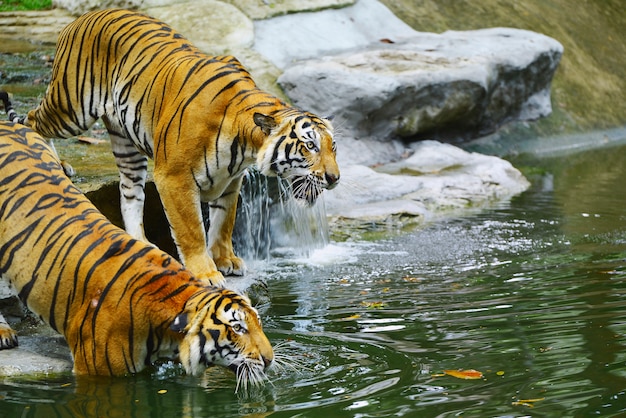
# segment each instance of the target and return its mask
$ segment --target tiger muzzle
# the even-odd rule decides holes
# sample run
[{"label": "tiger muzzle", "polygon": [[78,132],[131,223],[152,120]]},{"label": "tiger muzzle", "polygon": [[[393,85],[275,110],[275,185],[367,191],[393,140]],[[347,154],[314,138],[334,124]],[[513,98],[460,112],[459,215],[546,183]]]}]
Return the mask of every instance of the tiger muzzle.
[{"label": "tiger muzzle", "polygon": [[339,181],[339,175],[337,175],[326,173],[325,175],[325,179],[327,183],[327,187],[325,187],[329,190],[332,189],[337,186],[337,185]]}]

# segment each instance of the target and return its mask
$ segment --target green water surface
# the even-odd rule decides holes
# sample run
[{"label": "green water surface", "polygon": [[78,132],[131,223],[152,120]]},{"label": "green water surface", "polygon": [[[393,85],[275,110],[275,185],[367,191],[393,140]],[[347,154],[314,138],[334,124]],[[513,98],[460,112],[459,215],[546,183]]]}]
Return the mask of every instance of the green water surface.
[{"label": "green water surface", "polygon": [[[77,378],[69,374],[29,378],[9,377],[0,379],[0,417],[263,417],[454,417],[557,417],[624,416],[626,409],[626,146],[618,146],[559,157],[520,159],[519,164],[528,167],[533,187],[510,202],[468,216],[442,221],[412,232],[391,232],[380,240],[333,243],[303,261],[285,255],[252,266],[253,272],[268,282],[268,297],[258,305],[268,336],[293,363],[293,368],[275,370],[267,387],[236,395],[232,373],[214,368],[201,378],[185,376],[177,365],[166,363],[143,375],[126,378]],[[483,373],[480,379],[466,381],[444,374],[444,370],[473,369]]]}]

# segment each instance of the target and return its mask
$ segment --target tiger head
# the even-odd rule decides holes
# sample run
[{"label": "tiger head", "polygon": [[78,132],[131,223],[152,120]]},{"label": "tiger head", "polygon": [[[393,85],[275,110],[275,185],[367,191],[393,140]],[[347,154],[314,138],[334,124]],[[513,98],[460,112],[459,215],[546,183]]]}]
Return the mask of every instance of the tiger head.
[{"label": "tiger head", "polygon": [[289,180],[294,198],[309,205],[313,205],[324,189],[331,189],[336,186],[340,178],[340,174],[336,159],[336,145],[333,135],[333,130],[330,120],[317,117],[311,113],[291,110],[287,110],[269,115],[254,113],[254,122],[263,132],[267,138],[257,157],[257,165],[262,174],[269,176],[276,176]]},{"label": "tiger head", "polygon": [[175,318],[170,327],[174,331],[185,335],[179,344],[178,351],[180,360],[187,373],[198,376],[210,365],[224,366],[232,370],[237,376],[237,387],[262,384],[265,379],[265,370],[272,364],[274,357],[272,346],[263,331],[258,314],[245,297],[226,289],[211,288],[210,292],[202,292],[191,298],[184,311]]}]

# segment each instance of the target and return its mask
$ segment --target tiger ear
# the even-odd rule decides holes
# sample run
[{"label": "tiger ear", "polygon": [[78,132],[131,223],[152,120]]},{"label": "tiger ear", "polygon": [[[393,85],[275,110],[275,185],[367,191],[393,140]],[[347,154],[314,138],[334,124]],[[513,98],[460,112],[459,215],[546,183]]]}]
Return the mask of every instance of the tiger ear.
[{"label": "tiger ear", "polygon": [[265,134],[268,135],[272,132],[270,131],[277,126],[277,124],[274,118],[270,116],[262,114],[257,112],[258,113],[254,113],[253,118],[256,125],[260,127]]},{"label": "tiger ear", "polygon": [[170,326],[170,329],[175,332],[184,333],[186,332],[186,330],[188,323],[188,314],[184,312],[180,314],[176,316],[176,317]]}]

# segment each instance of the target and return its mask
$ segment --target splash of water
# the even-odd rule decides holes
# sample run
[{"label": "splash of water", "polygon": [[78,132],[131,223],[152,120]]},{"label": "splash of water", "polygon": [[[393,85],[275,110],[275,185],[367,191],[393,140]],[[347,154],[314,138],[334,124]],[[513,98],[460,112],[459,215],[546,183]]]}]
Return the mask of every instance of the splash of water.
[{"label": "splash of water", "polygon": [[246,175],[240,196],[237,218],[233,239],[236,250],[244,259],[261,260],[268,260],[273,253],[285,253],[297,257],[307,257],[314,251],[327,245],[329,241],[328,223],[322,195],[312,207],[304,206],[291,198],[291,191],[288,182],[279,179],[269,178],[261,174],[256,170],[249,170]]}]

